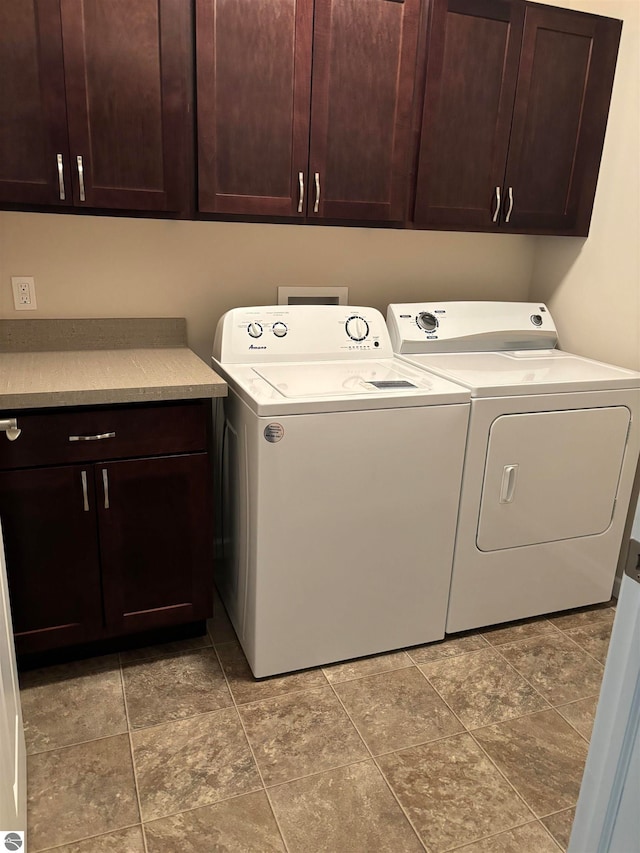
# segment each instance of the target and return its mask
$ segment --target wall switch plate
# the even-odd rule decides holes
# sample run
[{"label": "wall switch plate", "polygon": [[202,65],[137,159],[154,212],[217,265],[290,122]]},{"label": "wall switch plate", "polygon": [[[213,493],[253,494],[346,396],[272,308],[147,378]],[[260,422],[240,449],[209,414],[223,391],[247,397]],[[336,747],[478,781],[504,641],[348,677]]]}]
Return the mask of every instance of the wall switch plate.
[{"label": "wall switch plate", "polygon": [[36,310],[37,308],[34,277],[24,276],[12,276],[11,280],[13,292],[14,306],[15,310]]}]

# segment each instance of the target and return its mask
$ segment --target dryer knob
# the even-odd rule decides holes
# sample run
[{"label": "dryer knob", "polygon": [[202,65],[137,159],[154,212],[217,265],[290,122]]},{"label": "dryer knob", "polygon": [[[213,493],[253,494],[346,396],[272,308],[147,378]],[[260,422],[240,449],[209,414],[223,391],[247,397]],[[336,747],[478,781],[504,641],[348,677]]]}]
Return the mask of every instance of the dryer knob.
[{"label": "dryer knob", "polygon": [[367,337],[369,333],[369,325],[362,317],[355,315],[346,320],[345,328],[348,335],[352,340],[361,341]]},{"label": "dryer knob", "polygon": [[422,329],[428,332],[433,332],[438,326],[438,321],[434,314],[427,312],[422,312],[416,316],[417,325]]},{"label": "dryer knob", "polygon": [[253,338],[258,338],[262,335],[263,331],[262,327],[259,323],[253,322],[248,324],[247,330],[248,334]]},{"label": "dryer knob", "polygon": [[281,338],[287,335],[288,329],[285,323],[279,322],[274,323],[272,328],[273,334],[277,337]]},{"label": "dryer knob", "polygon": [[532,324],[538,327],[542,326],[543,320],[541,315],[537,314],[532,314],[530,318]]}]

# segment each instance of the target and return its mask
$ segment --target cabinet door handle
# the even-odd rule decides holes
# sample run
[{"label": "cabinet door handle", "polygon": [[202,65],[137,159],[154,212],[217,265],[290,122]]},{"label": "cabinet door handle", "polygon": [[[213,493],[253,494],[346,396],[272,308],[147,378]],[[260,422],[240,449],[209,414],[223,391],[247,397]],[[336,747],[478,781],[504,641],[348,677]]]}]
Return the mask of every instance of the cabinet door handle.
[{"label": "cabinet door handle", "polygon": [[107,469],[102,469],[102,475],[104,495],[104,509],[110,509],[109,494],[109,486],[108,473]]},{"label": "cabinet door handle", "polygon": [[78,155],[76,159],[77,161],[77,166],[79,182],[80,200],[82,202],[86,201],[85,195],[84,172],[83,164],[83,160],[82,156]]},{"label": "cabinet door handle", "polygon": [[87,474],[85,470],[81,471],[81,476],[83,495],[83,508],[85,512],[89,512],[88,491],[87,478]]},{"label": "cabinet door handle", "polygon": [[511,186],[508,188],[509,206],[506,213],[505,220],[506,223],[509,223],[514,204],[513,188]]},{"label": "cabinet door handle", "polygon": [[321,190],[320,189],[320,177],[319,172],[315,172],[315,192],[316,190],[315,196],[314,209],[313,207],[314,213],[317,213],[319,209],[320,195]]},{"label": "cabinet door handle", "polygon": [[18,427],[16,418],[0,419],[0,432],[4,431],[6,436],[9,441],[14,441],[21,435],[21,429]]},{"label": "cabinet door handle", "polygon": [[58,173],[59,195],[59,200],[66,200],[64,181],[63,162],[63,154],[57,154],[57,169]]},{"label": "cabinet door handle", "polygon": [[500,186],[495,186],[496,205],[495,210],[492,219],[493,223],[498,222],[501,204],[501,197]]},{"label": "cabinet door handle", "polygon": [[299,194],[298,213],[303,213],[304,195],[304,176],[302,171],[298,172],[299,188]]},{"label": "cabinet door handle", "polygon": [[115,438],[117,434],[114,432],[108,432],[106,433],[90,435],[72,435],[68,436],[69,443],[70,442],[97,441],[106,439]]}]

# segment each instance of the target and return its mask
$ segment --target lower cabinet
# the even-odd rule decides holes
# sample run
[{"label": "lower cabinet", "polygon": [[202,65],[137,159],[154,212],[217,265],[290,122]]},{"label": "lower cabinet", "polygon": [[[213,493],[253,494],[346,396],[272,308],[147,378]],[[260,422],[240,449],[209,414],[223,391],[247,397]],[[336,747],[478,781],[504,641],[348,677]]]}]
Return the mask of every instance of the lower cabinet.
[{"label": "lower cabinet", "polygon": [[[211,613],[213,565],[213,511],[209,446],[210,400],[176,405],[93,409],[84,412],[16,415],[23,434],[13,443],[3,443],[0,456],[0,500],[0,515],[3,525],[17,653],[31,653],[206,619]],[[150,417],[157,417],[150,453],[165,447],[167,454],[141,458],[140,450]],[[40,455],[53,462],[72,461],[73,456],[92,457],[72,464],[7,468]],[[45,449],[37,438],[47,433],[49,445]],[[116,458],[128,450],[133,458]],[[184,432],[179,429],[182,415]]]}]

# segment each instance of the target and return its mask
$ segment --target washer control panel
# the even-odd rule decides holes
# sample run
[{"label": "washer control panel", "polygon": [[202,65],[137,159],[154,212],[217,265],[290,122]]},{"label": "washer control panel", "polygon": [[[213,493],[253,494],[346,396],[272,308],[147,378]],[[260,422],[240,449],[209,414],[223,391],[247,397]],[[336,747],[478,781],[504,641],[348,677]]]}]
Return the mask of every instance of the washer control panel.
[{"label": "washer control panel", "polygon": [[546,306],[541,303],[477,302],[445,302],[441,303],[409,303],[388,305],[387,323],[395,353],[421,353],[491,351],[554,348],[557,343],[557,332],[552,318]]},{"label": "washer control panel", "polygon": [[244,363],[286,361],[304,361],[342,359],[384,358],[393,356],[388,330],[382,314],[374,308],[339,305],[279,305],[241,308],[232,309],[220,318],[216,332],[213,357],[222,363]]}]

